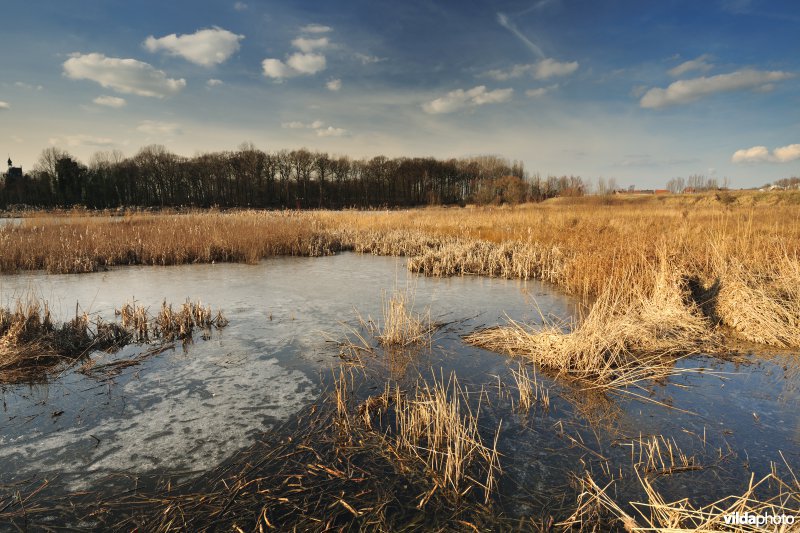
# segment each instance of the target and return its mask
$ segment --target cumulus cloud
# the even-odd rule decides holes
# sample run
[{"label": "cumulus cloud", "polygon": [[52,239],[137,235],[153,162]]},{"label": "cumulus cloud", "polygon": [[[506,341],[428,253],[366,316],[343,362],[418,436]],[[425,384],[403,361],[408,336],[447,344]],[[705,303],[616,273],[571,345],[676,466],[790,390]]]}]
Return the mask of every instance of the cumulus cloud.
[{"label": "cumulus cloud", "polygon": [[181,132],[178,124],[151,120],[145,120],[140,122],[136,129],[142,133],[153,136],[169,136],[178,134]]},{"label": "cumulus cloud", "polygon": [[215,87],[223,85],[225,83],[221,80],[212,78],[212,79],[207,80],[206,85],[209,87]]},{"label": "cumulus cloud", "polygon": [[281,127],[285,129],[304,129],[313,130],[318,137],[339,137],[348,135],[349,133],[346,129],[330,126],[319,120],[316,120],[310,123],[306,123],[299,121],[294,121],[282,123]]},{"label": "cumulus cloud", "polygon": [[113,139],[81,134],[49,138],[48,142],[52,146],[56,146],[79,147],[83,146],[98,147],[109,147],[117,144]]},{"label": "cumulus cloud", "polygon": [[546,58],[536,63],[530,64],[521,64],[515,65],[509,69],[497,69],[486,72],[486,75],[498,81],[505,81],[518,78],[529,75],[535,78],[541,80],[559,76],[565,76],[573,73],[578,69],[579,63],[575,61],[571,62],[560,62],[551,58]]},{"label": "cumulus cloud", "polygon": [[329,45],[329,39],[326,37],[313,38],[303,37],[298,37],[292,40],[292,45],[303,52],[310,53],[315,50],[327,48]]},{"label": "cumulus cloud", "polygon": [[314,74],[326,68],[326,59],[324,55],[311,53],[294,53],[287,59],[286,63],[288,66],[299,74],[304,74],[309,75]]},{"label": "cumulus cloud", "polygon": [[678,77],[688,72],[694,71],[707,72],[714,66],[706,61],[711,57],[707,54],[703,54],[695,59],[686,61],[669,70],[668,74],[674,77]]},{"label": "cumulus cloud", "polygon": [[537,79],[545,79],[558,76],[565,76],[571,74],[577,70],[579,66],[578,61],[566,62],[560,62],[551,58],[547,58],[537,63],[534,73],[534,77]]},{"label": "cumulus cloud", "polygon": [[482,85],[465,91],[461,89],[449,92],[444,96],[423,104],[422,108],[426,113],[433,114],[438,114],[451,113],[465,108],[469,108],[494,103],[501,103],[510,100],[513,94],[513,89],[497,89],[489,92],[486,87]]},{"label": "cumulus cloud", "polygon": [[785,163],[800,159],[800,144],[793,144],[782,147],[776,148],[770,153],[768,147],[762,146],[755,146],[750,148],[737,150],[733,155],[731,159],[733,163],[759,163],[768,162]]},{"label": "cumulus cloud", "polygon": [[241,12],[247,10],[249,6],[244,2],[238,1],[234,3],[234,10]]},{"label": "cumulus cloud", "polygon": [[7,110],[8,110],[11,108],[10,104],[4,101],[0,101],[0,111]]},{"label": "cumulus cloud", "polygon": [[125,99],[118,97],[104,95],[98,97],[93,100],[93,103],[97,105],[102,106],[114,108],[119,108],[124,107],[127,103]]},{"label": "cumulus cloud", "polygon": [[716,93],[747,89],[758,89],[766,85],[794,77],[791,73],[779,71],[762,71],[751,69],[745,69],[730,73],[717,75],[709,77],[701,77],[673,82],[666,88],[651,88],[641,97],[640,104],[642,108],[660,108],[672,105],[688,103]]},{"label": "cumulus cloud", "polygon": [[144,45],[147,50],[151,52],[163,51],[169,55],[181,57],[200,66],[209,67],[222,63],[240,49],[240,40],[244,39],[244,35],[239,35],[218,27],[206,29],[201,29],[192,34],[179,35],[173,34],[158,38],[150,36],[145,40]]},{"label": "cumulus cloud", "polygon": [[103,87],[112,89],[123,94],[132,94],[149,97],[161,98],[179,93],[186,85],[185,79],[169,79],[164,72],[153,67],[147,63],[132,59],[111,58],[99,53],[80,54],[73,54],[63,65],[64,73],[69,78],[79,80],[84,79],[96,82]]},{"label": "cumulus cloud", "polygon": [[262,63],[263,72],[266,77],[274,78],[278,80],[302,75],[311,75],[323,70],[326,68],[326,59],[324,55],[312,53],[294,53],[288,57],[285,62],[277,59],[265,59]]},{"label": "cumulus cloud", "polygon": [[788,162],[800,159],[800,144],[793,144],[778,148],[773,151],[773,155],[778,162]]},{"label": "cumulus cloud", "polygon": [[327,89],[331,91],[338,91],[342,88],[342,83],[341,79],[330,79],[326,84]]},{"label": "cumulus cloud", "polygon": [[319,24],[309,24],[300,28],[300,33],[313,33],[311,34],[327,33],[332,31],[331,27]]}]

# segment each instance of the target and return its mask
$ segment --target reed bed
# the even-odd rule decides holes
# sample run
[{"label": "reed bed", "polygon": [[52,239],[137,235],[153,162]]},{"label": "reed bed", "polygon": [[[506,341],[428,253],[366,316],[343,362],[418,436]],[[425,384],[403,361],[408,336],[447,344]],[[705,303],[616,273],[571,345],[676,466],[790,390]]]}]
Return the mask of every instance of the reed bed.
[{"label": "reed bed", "polygon": [[509,325],[489,328],[467,335],[464,340],[470,344],[513,356],[517,356],[566,376],[591,382],[594,388],[622,389],[642,381],[671,375],[679,371],[674,368],[675,358],[701,352],[712,353],[719,351],[720,346],[709,320],[689,298],[687,287],[664,263],[652,282],[633,285],[623,294],[613,287],[601,294],[585,318],[576,324],[556,324],[542,316],[543,326],[534,328],[511,321]]},{"label": "reed bed", "polygon": [[0,383],[44,380],[52,370],[61,368],[85,357],[96,351],[116,351],[131,342],[147,342],[156,340],[164,343],[179,339],[185,341],[190,340],[196,328],[224,327],[229,323],[220,310],[215,317],[209,307],[187,301],[178,312],[172,312],[172,306],[164,303],[160,313],[154,317],[149,316],[146,309],[135,303],[126,304],[115,313],[122,318],[120,322],[107,322],[98,317],[92,318],[85,312],[79,312],[77,305],[74,319],[58,324],[53,321],[48,303],[31,296],[25,299],[18,299],[13,307],[0,308]]},{"label": "reed bed", "polygon": [[[774,470],[758,480],[752,473],[747,488],[740,494],[732,495],[704,505],[693,504],[687,497],[673,502],[666,500],[655,486],[651,478],[637,472],[637,478],[646,500],[642,502],[629,502],[634,511],[627,511],[612,496],[612,483],[601,487],[588,473],[578,481],[581,488],[575,513],[561,525],[583,531],[597,531],[622,528],[628,532],[647,531],[661,533],[686,532],[720,532],[741,533],[771,531],[780,532],[797,531],[797,518],[800,514],[800,485],[792,472],[788,479],[782,477]],[[793,523],[763,523],[749,522],[748,515],[754,519],[758,517],[788,517]]]},{"label": "reed bed", "polygon": [[[47,483],[22,491],[0,491],[0,521],[19,528],[46,528],[56,523],[79,529],[164,532],[181,531],[341,531],[358,530],[381,531],[419,530],[442,531],[477,531],[500,527],[508,530],[512,525],[511,520],[497,513],[493,505],[466,493],[454,498],[452,490],[439,486],[425,465],[387,440],[383,433],[358,422],[359,414],[350,396],[355,376],[340,369],[331,393],[293,419],[263,435],[260,440],[219,467],[190,480],[140,480],[135,489],[114,494],[81,493],[65,496],[54,502],[38,495]],[[464,491],[463,478],[458,486]]]},{"label": "reed bed", "polygon": [[134,214],[126,217],[38,216],[0,229],[0,272],[39,269],[62,273],[92,271],[128,264],[164,265],[229,261],[252,263],[274,255],[320,256],[346,250],[383,255],[407,256],[410,270],[428,275],[483,275],[548,281],[590,303],[612,287],[619,293],[629,292],[632,280],[651,279],[650,272],[659,267],[664,250],[676,277],[695,280],[698,287],[705,289],[703,310],[714,311],[714,318],[735,335],[755,342],[797,347],[800,310],[796,289],[800,267],[800,214],[791,195],[730,192],[723,200],[716,194],[663,197],[559,199],[515,208],[432,208],[397,211],[217,212],[182,214]]}]

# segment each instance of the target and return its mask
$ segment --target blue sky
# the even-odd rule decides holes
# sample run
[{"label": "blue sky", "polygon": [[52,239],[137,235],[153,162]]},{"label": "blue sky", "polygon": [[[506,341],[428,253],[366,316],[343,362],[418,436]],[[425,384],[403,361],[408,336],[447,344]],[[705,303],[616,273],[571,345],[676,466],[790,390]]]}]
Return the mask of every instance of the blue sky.
[{"label": "blue sky", "polygon": [[25,168],[32,168],[43,148],[57,146],[88,162],[94,152],[117,149],[130,156],[147,144],[161,144],[180,154],[233,149],[246,140],[268,151],[304,147],[357,157],[378,155],[454,157],[493,154],[523,161],[530,172],[615,178],[620,185],[663,186],[669,178],[697,174],[729,180],[736,187],[754,186],[800,173],[800,7],[797,1],[738,0],[676,1],[666,0],[439,2],[417,0],[330,2],[229,1],[5,0],[0,10],[0,148]]}]

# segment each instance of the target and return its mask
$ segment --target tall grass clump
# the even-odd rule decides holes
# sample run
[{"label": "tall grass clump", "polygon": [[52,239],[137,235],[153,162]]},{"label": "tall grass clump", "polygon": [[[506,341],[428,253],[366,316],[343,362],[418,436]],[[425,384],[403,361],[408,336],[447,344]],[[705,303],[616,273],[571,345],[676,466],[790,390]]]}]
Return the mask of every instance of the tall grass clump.
[{"label": "tall grass clump", "polygon": [[14,306],[0,308],[0,382],[12,382],[44,379],[50,370],[68,365],[97,351],[114,351],[132,342],[148,342],[152,340],[167,342],[177,339],[188,341],[196,328],[226,327],[228,321],[221,312],[213,316],[210,308],[197,303],[186,302],[179,312],[172,312],[172,306],[164,303],[158,317],[150,317],[144,307],[135,303],[127,303],[115,314],[121,317],[120,322],[108,322],[98,317],[92,318],[85,312],[79,312],[77,305],[75,317],[62,323],[55,323],[52,318],[49,305],[45,302],[31,296],[25,299],[18,299]]},{"label": "tall grass clump", "polygon": [[405,347],[413,345],[430,345],[432,334],[436,327],[431,318],[430,309],[426,309],[421,313],[417,312],[414,307],[415,295],[413,290],[408,289],[404,291],[396,290],[389,295],[384,294],[382,311],[383,321],[380,327],[374,328],[377,340],[383,347]]},{"label": "tall grass clump", "polygon": [[467,343],[494,351],[520,357],[564,375],[589,381],[598,387],[621,388],[639,381],[672,373],[675,357],[702,351],[710,352],[718,349],[717,339],[709,321],[691,300],[686,286],[666,264],[662,263],[660,270],[651,273],[654,278],[651,283],[631,281],[628,287],[610,287],[600,295],[584,319],[576,324],[557,324],[542,317],[544,324],[540,327],[534,328],[511,321],[510,325],[488,328],[464,337]]},{"label": "tall grass clump", "polygon": [[[412,394],[402,393],[398,386],[392,391],[387,387],[383,394],[367,399],[360,408],[360,418],[365,426],[379,432],[381,425],[373,420],[376,415],[394,422],[385,434],[386,441],[397,460],[404,464],[419,464],[434,481],[434,489],[428,494],[427,499],[439,488],[459,499],[475,489],[483,492],[484,501],[488,502],[497,485],[497,476],[500,472],[499,455],[496,449],[497,434],[493,446],[486,445],[480,436],[477,413],[473,413],[469,406],[467,393],[459,384],[454,374],[447,380],[434,378],[432,383],[418,382]],[[387,414],[391,406],[393,416]]]}]

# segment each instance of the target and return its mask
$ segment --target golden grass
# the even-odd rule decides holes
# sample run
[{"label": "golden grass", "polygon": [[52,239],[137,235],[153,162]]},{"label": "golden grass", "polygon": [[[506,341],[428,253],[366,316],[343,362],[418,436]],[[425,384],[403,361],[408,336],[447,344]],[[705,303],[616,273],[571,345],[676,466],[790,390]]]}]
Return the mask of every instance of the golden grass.
[{"label": "golden grass", "polygon": [[[671,502],[666,500],[653,484],[650,478],[637,472],[638,480],[647,498],[645,502],[631,502],[635,516],[625,511],[610,493],[613,482],[601,488],[589,473],[579,480],[581,487],[576,512],[561,525],[586,530],[593,530],[592,524],[598,522],[600,516],[607,513],[627,531],[636,532],[676,533],[681,532],[723,532],[740,533],[770,531],[788,532],[797,530],[797,518],[800,513],[800,484],[792,473],[789,480],[782,479],[774,470],[757,481],[753,473],[747,487],[742,494],[732,495],[702,506],[695,505],[687,498]],[[774,525],[730,523],[730,517],[760,515],[781,517],[786,516],[794,517],[794,525]]]},{"label": "golden grass", "polygon": [[741,338],[779,346],[799,346],[800,299],[796,287],[800,285],[800,217],[795,194],[729,192],[723,198],[716,194],[662,197],[558,199],[514,208],[433,208],[395,211],[215,212],[184,214],[137,214],[119,219],[79,216],[33,217],[20,226],[0,227],[0,271],[12,272],[24,269],[46,269],[52,272],[86,272],[123,264],[174,264],[223,261],[252,262],[275,255],[323,255],[345,250],[384,255],[408,256],[410,270],[428,275],[478,275],[545,280],[589,302],[612,288],[619,294],[635,291],[665,259],[676,278],[693,280],[697,294],[706,297],[701,308]]},{"label": "golden grass", "polygon": [[545,409],[549,409],[550,403],[549,390],[538,380],[535,368],[532,375],[528,373],[526,366],[520,363],[518,370],[511,369],[512,376],[516,384],[519,397],[518,399],[520,408],[526,411],[530,410],[535,404],[541,404]]},{"label": "golden grass", "polygon": [[[467,390],[461,387],[454,374],[447,380],[433,378],[432,383],[417,382],[412,393],[403,392],[398,385],[393,389],[387,384],[382,394],[371,396],[361,403],[354,418],[366,429],[382,434],[387,451],[401,466],[411,464],[423,469],[426,476],[433,480],[433,487],[421,499],[418,505],[421,509],[436,491],[443,491],[458,500],[476,489],[483,492],[486,504],[497,487],[497,477],[500,472],[499,455],[496,448],[499,427],[492,446],[485,444],[479,432],[478,415],[469,408]],[[339,415],[345,413],[346,427],[350,427],[350,416],[342,397],[344,388],[341,384],[344,377],[341,373],[335,388]]]},{"label": "golden grass", "polygon": [[229,323],[220,310],[215,317],[209,307],[187,301],[178,312],[172,312],[172,306],[164,302],[160,313],[155,317],[150,317],[145,308],[134,303],[127,304],[115,313],[121,317],[121,322],[107,322],[99,318],[90,319],[89,314],[79,312],[77,305],[75,318],[60,324],[54,323],[47,303],[29,295],[27,299],[18,299],[13,308],[0,308],[0,383],[44,379],[52,369],[71,363],[99,350],[114,351],[131,342],[147,342],[152,339],[167,342],[177,339],[188,341],[196,328],[224,327]]},{"label": "golden grass", "polygon": [[518,356],[569,377],[590,381],[598,388],[621,389],[644,380],[667,376],[677,372],[673,365],[676,357],[694,353],[718,351],[719,346],[709,321],[689,298],[686,286],[664,262],[659,271],[650,274],[656,279],[630,280],[630,287],[623,293],[613,286],[602,293],[583,320],[573,325],[552,324],[543,317],[544,325],[536,329],[511,321],[510,325],[494,327],[475,332],[465,337],[467,343],[509,355]]},{"label": "golden grass", "polygon": [[396,290],[389,296],[383,295],[383,323],[375,332],[375,336],[383,347],[406,347],[412,345],[425,345],[430,346],[432,333],[437,328],[431,318],[429,307],[421,313],[416,312],[414,308],[415,293],[410,288],[404,291]]}]

